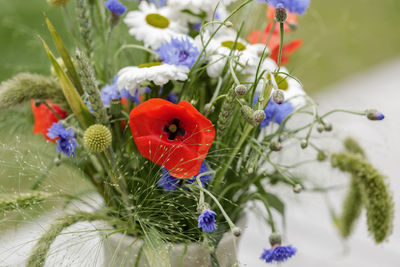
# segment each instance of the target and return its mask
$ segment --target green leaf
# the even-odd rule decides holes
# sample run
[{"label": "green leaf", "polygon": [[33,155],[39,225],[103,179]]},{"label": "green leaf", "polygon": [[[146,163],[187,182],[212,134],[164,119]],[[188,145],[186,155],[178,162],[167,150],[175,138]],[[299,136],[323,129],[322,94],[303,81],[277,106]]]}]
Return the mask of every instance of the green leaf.
[{"label": "green leaf", "polygon": [[285,211],[285,205],[276,195],[266,192],[262,192],[264,193],[258,192],[266,199],[264,200],[268,201],[269,205],[283,215],[284,215]]},{"label": "green leaf", "polygon": [[78,93],[71,81],[66,74],[62,69],[58,63],[54,55],[50,50],[48,46],[44,40],[40,37],[48,56],[61,84],[63,92],[68,103],[71,109],[76,117],[83,127],[83,128],[87,128],[94,123],[94,119],[90,112]]},{"label": "green leaf", "polygon": [[69,55],[61,38],[57,32],[55,28],[49,19],[45,16],[46,23],[49,30],[51,34],[52,38],[57,50],[63,61],[68,71],[68,73],[67,73],[69,77],[73,82],[77,89],[80,94],[83,94],[83,91],[81,83],[78,75],[74,65]]}]

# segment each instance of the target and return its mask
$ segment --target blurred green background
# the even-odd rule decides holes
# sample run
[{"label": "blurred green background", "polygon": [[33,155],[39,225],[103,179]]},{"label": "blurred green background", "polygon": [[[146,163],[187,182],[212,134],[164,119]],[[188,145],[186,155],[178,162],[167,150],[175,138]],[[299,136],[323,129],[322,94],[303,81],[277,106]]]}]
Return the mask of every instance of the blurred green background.
[{"label": "blurred green background", "polygon": [[[311,0],[311,6],[307,13],[300,18],[298,30],[286,37],[291,38],[301,38],[304,42],[304,46],[292,56],[288,67],[303,83],[307,92],[314,93],[333,83],[378,64],[400,56],[400,0],[383,0],[379,1],[365,0]],[[72,37],[67,33],[61,9],[50,7],[45,0],[0,0],[0,81],[8,79],[20,72],[27,72],[49,74],[49,62],[37,35],[41,36],[51,44],[48,32],[43,17],[44,12],[50,18],[68,46],[72,48]],[[0,113],[0,180],[0,193],[22,191],[28,189],[33,178],[41,174],[57,154],[53,144],[46,143],[42,136],[32,134],[33,119],[28,105],[14,110]],[[48,187],[60,185],[59,180],[55,183],[51,180],[63,178],[62,188],[55,187],[60,190],[75,191],[83,190],[87,185],[76,186],[77,173],[64,166],[50,170]],[[261,4],[254,4],[250,17],[260,20],[251,24],[261,28],[265,26],[265,11],[259,8]],[[23,124],[15,125],[17,120],[21,123],[20,117],[26,118]],[[70,7],[70,12],[75,11]]]},{"label": "blurred green background", "polygon": [[[299,38],[304,40],[304,46],[292,56],[292,59],[288,67],[297,76],[301,79],[307,91],[312,92],[320,90],[328,85],[353,74],[400,55],[400,0],[383,0],[379,1],[365,0],[339,0],[333,1],[311,0],[311,6],[305,15],[300,18],[298,31],[286,37],[291,38]],[[70,37],[65,30],[66,27],[63,22],[63,12],[58,8],[53,8],[48,5],[45,0],[31,0],[27,1],[19,0],[0,0],[0,56],[2,64],[0,64],[0,80],[8,79],[18,72],[25,71],[45,74],[49,73],[49,65],[47,57],[37,36],[40,35],[49,40],[47,31],[43,18],[43,12],[48,15],[68,44]],[[262,10],[257,16],[261,20],[265,18]],[[261,4],[257,4],[258,10]],[[258,25],[264,24],[260,21]]]}]

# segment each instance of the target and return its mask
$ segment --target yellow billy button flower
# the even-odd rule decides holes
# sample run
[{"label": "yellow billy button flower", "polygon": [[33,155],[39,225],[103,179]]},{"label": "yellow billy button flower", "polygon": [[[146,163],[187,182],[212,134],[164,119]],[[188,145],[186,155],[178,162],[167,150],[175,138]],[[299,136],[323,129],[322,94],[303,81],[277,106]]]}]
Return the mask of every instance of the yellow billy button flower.
[{"label": "yellow billy button flower", "polygon": [[111,144],[112,140],[112,136],[110,131],[106,126],[98,124],[96,124],[91,126],[85,131],[84,136],[84,144],[87,149],[92,152],[102,152],[106,150]]}]

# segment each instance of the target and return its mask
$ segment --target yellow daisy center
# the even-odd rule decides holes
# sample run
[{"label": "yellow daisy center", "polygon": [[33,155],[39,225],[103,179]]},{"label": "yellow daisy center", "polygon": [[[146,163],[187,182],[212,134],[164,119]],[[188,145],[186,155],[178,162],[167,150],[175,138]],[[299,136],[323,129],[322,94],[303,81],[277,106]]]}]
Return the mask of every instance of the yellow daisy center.
[{"label": "yellow daisy center", "polygon": [[244,45],[244,44],[240,42],[228,41],[224,41],[220,44],[224,47],[228,48],[232,50],[233,49],[240,51],[242,51],[246,49],[246,45]]},{"label": "yellow daisy center", "polygon": [[158,66],[162,65],[162,62],[147,62],[149,63],[145,63],[138,65],[138,68],[149,68],[154,66]]},{"label": "yellow daisy center", "polygon": [[150,25],[154,27],[164,29],[168,27],[170,23],[169,19],[157,13],[151,13],[146,16],[146,22]]},{"label": "yellow daisy center", "polygon": [[[278,88],[285,91],[286,90],[289,88],[289,85],[287,81],[287,78],[283,77],[279,75],[275,75],[275,80],[278,86]],[[267,76],[268,81],[269,80],[271,79],[271,75],[269,73]]]}]

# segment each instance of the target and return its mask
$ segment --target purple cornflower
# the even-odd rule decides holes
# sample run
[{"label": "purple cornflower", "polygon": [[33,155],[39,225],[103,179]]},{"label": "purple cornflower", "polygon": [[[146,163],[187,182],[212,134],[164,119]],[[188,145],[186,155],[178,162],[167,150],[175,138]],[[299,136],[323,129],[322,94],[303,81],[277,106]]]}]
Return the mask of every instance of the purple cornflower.
[{"label": "purple cornflower", "polygon": [[126,12],[126,8],[122,3],[117,0],[109,0],[105,2],[104,3],[105,6],[113,15],[118,17],[122,15]]},{"label": "purple cornflower", "polygon": [[163,43],[157,51],[161,60],[165,63],[178,66],[186,66],[190,68],[194,65],[200,53],[199,51],[193,43],[188,37],[183,37],[181,38],[172,38],[169,42]]},{"label": "purple cornflower", "polygon": [[52,139],[56,139],[57,143],[57,150],[60,154],[63,153],[69,157],[70,156],[75,156],[75,151],[77,146],[78,146],[76,141],[74,132],[71,128],[67,129],[64,128],[61,122],[57,122],[59,123],[53,123],[53,124],[48,130],[47,136]]},{"label": "purple cornflower", "polygon": [[[196,179],[197,175],[202,174],[200,173],[208,172],[209,170],[207,166],[204,161],[203,161],[201,165],[200,171],[194,178],[188,179],[181,179],[171,176],[167,169],[163,168],[162,169],[163,172],[160,179],[157,183],[158,186],[163,188],[166,191],[173,191],[183,183],[183,181],[190,185],[196,183],[194,184],[198,184]],[[200,177],[200,181],[201,181],[203,187],[204,187],[208,184],[210,179],[211,179],[211,174],[207,174]]]},{"label": "purple cornflower", "polygon": [[261,259],[265,261],[267,263],[278,263],[286,261],[288,259],[296,254],[297,251],[298,250],[290,245],[288,246],[276,246],[270,249],[264,249],[264,250],[260,258]]},{"label": "purple cornflower", "polygon": [[310,4],[310,0],[257,0],[258,2],[262,2],[267,3],[272,6],[276,7],[280,4],[283,5],[284,8],[291,12],[296,13],[299,15],[301,15],[305,13]]},{"label": "purple cornflower", "polygon": [[214,211],[207,209],[206,209],[199,215],[198,220],[198,228],[202,228],[204,232],[212,232],[217,228],[215,224],[215,217],[216,213]]}]

